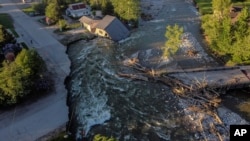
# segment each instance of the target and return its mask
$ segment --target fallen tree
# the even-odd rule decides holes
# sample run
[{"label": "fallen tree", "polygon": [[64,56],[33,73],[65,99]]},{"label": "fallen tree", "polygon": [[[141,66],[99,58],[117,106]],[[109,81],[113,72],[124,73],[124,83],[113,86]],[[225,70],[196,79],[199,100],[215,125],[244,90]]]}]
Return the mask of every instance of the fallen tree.
[{"label": "fallen tree", "polygon": [[[188,109],[189,110],[193,112],[201,112],[212,117],[217,122],[213,123],[210,123],[211,130],[218,138],[218,140],[222,140],[220,133],[214,128],[216,124],[223,125],[223,123],[220,118],[217,114],[216,109],[219,105],[221,101],[219,92],[216,92],[216,90],[212,88],[207,87],[207,84],[205,80],[202,82],[197,81],[194,83],[189,85],[185,84],[181,81],[176,78],[170,76],[166,74],[162,75],[163,74],[158,74],[154,69],[145,67],[140,64],[139,63],[138,59],[132,58],[134,59],[129,59],[123,64],[127,67],[132,69],[132,71],[128,71],[131,73],[118,72],[118,76],[132,79],[132,80],[136,80],[152,82],[159,82],[170,87],[171,88],[173,93],[177,95],[180,98],[185,99],[189,106]],[[200,119],[201,121],[204,119]]]}]

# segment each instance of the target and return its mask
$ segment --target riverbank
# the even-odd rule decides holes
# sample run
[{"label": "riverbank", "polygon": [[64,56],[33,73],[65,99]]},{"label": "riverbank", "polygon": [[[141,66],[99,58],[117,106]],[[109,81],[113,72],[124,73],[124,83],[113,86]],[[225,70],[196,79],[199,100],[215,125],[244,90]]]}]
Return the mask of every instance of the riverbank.
[{"label": "riverbank", "polygon": [[[196,37],[201,35],[197,32],[198,18],[178,17],[178,14],[188,13],[193,9],[192,5],[188,5],[187,11],[183,10],[186,6],[180,1],[167,1],[170,3],[159,3],[163,5],[169,5],[169,7],[161,10],[156,16],[154,20],[146,22],[131,37],[131,40],[120,46],[115,46],[105,39],[99,38],[93,41],[87,42],[83,41],[71,46],[71,57],[72,67],[70,90],[72,106],[71,113],[74,112],[74,130],[79,137],[83,131],[91,137],[95,133],[101,133],[132,140],[141,139],[145,139],[157,141],[163,139],[167,140],[182,139],[213,140],[221,138],[227,140],[229,136],[229,124],[245,123],[244,120],[231,111],[223,107],[219,107],[217,110],[222,121],[222,123],[207,113],[190,111],[188,107],[193,105],[187,105],[184,99],[180,99],[171,93],[168,87],[158,84],[123,79],[116,76],[117,69],[124,58],[130,57],[137,52],[141,59],[152,63],[154,60],[157,64],[159,58],[154,57],[164,44],[165,25],[172,24],[176,22],[184,26],[189,38],[183,43],[183,48],[198,48],[201,55],[193,56],[186,56],[185,51],[180,51],[176,58],[177,58],[171,67],[173,69],[176,67],[207,67],[209,61],[213,66],[213,60],[206,60],[199,42]],[[160,65],[162,69],[169,69],[169,64]],[[218,131],[219,134],[211,134],[211,130]],[[195,16],[196,12],[193,10],[189,16]],[[174,14],[177,14],[176,19],[172,19]],[[181,13],[174,13],[182,9]],[[188,19],[180,22],[184,18]],[[150,51],[152,48],[156,49]]]}]

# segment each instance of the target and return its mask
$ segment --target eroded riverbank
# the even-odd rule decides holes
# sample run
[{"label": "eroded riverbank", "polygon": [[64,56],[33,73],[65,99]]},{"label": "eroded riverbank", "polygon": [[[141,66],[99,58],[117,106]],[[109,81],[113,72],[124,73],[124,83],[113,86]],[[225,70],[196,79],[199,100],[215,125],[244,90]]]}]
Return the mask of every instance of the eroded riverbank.
[{"label": "eroded riverbank", "polygon": [[[170,88],[162,84],[140,81],[132,81],[128,79],[118,77],[117,74],[121,71],[132,72],[122,64],[126,58],[133,57],[136,53],[140,58],[141,62],[145,64],[149,62],[159,63],[162,59],[160,50],[164,45],[166,39],[164,37],[166,24],[167,25],[176,23],[184,27],[185,31],[191,37],[182,46],[184,49],[190,45],[190,49],[193,46],[202,48],[199,43],[201,36],[199,32],[199,18],[195,9],[189,1],[175,0],[171,0],[167,1],[161,1],[163,6],[160,10],[155,19],[144,23],[136,32],[132,33],[131,37],[125,42],[120,45],[114,44],[107,39],[99,38],[88,42],[82,41],[69,47],[68,52],[72,63],[71,67],[72,71],[70,76],[71,80],[68,84],[72,119],[69,123],[73,132],[79,138],[86,136],[90,138],[95,134],[101,134],[115,137],[120,140],[150,140],[154,141],[161,140],[220,140],[218,139],[228,140],[229,136],[229,124],[247,123],[240,116],[223,107],[218,108],[219,114],[222,120],[222,123],[216,121],[213,116],[200,112],[193,112],[187,109],[189,105],[185,104],[185,99],[180,99],[171,92]],[[203,53],[200,57],[192,57],[185,55],[185,51],[181,50],[170,64],[167,62],[160,66],[161,70],[175,69],[179,67],[183,68],[206,67],[216,65],[213,59],[206,59]],[[212,129],[214,129],[218,134],[213,134]],[[203,50],[198,50],[201,54]]]}]

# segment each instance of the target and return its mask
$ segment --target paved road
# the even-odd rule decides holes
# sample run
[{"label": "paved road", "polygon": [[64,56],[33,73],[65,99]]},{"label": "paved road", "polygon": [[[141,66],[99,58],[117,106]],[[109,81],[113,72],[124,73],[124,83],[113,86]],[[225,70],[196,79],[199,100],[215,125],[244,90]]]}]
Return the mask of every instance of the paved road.
[{"label": "paved road", "polygon": [[[24,40],[27,45],[34,47],[47,63],[49,69],[53,72],[56,83],[56,88],[54,93],[31,104],[16,108],[12,110],[7,112],[1,113],[0,118],[0,141],[32,141],[50,132],[64,124],[65,124],[68,119],[68,109],[66,105],[66,96],[67,92],[65,88],[63,83],[65,77],[69,74],[70,70],[70,62],[65,52],[67,48],[61,44],[56,40],[48,33],[37,23],[33,21],[30,17],[26,15],[17,8],[16,5],[9,0],[1,0],[1,4],[0,13],[9,13],[13,17],[15,25],[16,30],[19,35],[23,34],[22,40]],[[30,42],[32,39],[32,43]]]}]

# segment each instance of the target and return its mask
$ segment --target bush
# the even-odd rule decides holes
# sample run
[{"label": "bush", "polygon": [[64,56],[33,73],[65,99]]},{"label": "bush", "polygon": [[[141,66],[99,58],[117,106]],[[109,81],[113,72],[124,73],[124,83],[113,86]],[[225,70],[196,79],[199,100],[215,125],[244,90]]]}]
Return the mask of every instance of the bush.
[{"label": "bush", "polygon": [[45,14],[45,10],[46,6],[44,3],[34,3],[36,4],[32,4],[31,8],[37,13],[40,14]]},{"label": "bush", "polygon": [[95,134],[93,141],[118,141],[116,139],[112,137],[108,137],[98,134],[96,136]]},{"label": "bush", "polygon": [[59,27],[60,31],[62,31],[67,28],[67,21],[63,19],[60,19],[58,22]]},{"label": "bush", "polygon": [[0,27],[0,48],[4,47],[5,44],[10,43],[15,43],[15,38],[11,35],[13,34],[10,34],[1,24]]}]

